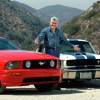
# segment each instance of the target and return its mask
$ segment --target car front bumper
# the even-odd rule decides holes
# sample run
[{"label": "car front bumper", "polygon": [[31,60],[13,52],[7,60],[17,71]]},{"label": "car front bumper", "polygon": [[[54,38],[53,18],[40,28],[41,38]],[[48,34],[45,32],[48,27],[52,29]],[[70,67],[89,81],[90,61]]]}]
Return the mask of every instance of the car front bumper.
[{"label": "car front bumper", "polygon": [[56,84],[57,82],[57,84],[61,82],[62,80],[62,71],[59,69],[37,69],[31,70],[27,69],[29,70],[9,70],[1,71],[0,81],[2,86],[19,86],[24,85],[39,84],[47,84],[51,83]]},{"label": "car front bumper", "polygon": [[92,70],[88,69],[83,69],[79,70],[78,68],[78,70],[74,70],[64,69],[63,72],[63,79],[67,79],[76,80],[85,80],[89,79],[87,80],[96,79],[100,79],[100,69],[96,70],[98,69],[90,69]]}]

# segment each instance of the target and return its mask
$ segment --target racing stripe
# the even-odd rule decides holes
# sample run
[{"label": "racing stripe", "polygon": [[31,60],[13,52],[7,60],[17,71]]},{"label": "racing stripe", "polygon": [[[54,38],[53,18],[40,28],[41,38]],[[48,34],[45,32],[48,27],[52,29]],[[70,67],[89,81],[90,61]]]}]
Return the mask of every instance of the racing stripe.
[{"label": "racing stripe", "polygon": [[[90,54],[86,54],[88,60],[89,59],[93,60],[94,59],[95,61],[96,57],[94,55]],[[94,75],[92,77],[94,78],[96,73],[95,69],[92,73]],[[95,68],[95,64],[94,66],[91,67],[94,68]]]},{"label": "racing stripe", "polygon": [[76,53],[72,56],[75,56],[76,59],[86,59],[86,56],[85,58],[83,54],[79,52],[80,53]]},{"label": "racing stripe", "polygon": [[96,59],[96,57],[94,55],[90,54],[86,54],[87,59]]}]

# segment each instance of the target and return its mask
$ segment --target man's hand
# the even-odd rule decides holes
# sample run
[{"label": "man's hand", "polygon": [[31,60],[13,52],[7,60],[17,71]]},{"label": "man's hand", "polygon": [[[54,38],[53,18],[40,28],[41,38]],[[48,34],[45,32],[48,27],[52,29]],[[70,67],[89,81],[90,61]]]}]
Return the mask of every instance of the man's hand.
[{"label": "man's hand", "polygon": [[34,41],[35,44],[38,45],[39,45],[39,39],[37,37]]},{"label": "man's hand", "polygon": [[37,38],[33,41],[34,43],[34,47],[32,48],[36,51],[38,51],[38,50],[40,46],[39,39]]},{"label": "man's hand", "polygon": [[80,45],[74,45],[74,50],[78,52],[82,51],[80,50],[82,49],[78,46]]}]

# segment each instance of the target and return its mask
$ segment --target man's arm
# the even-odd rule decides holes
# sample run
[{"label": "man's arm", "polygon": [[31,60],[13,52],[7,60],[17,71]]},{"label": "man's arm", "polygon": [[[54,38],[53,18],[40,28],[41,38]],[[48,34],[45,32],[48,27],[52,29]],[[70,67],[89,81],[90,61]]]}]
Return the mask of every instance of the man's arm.
[{"label": "man's arm", "polygon": [[60,30],[59,30],[60,42],[60,44],[69,45],[67,46],[73,47],[73,44],[68,41],[67,40],[64,36],[64,33]]},{"label": "man's arm", "polygon": [[74,45],[67,40],[64,36],[63,32],[61,30],[59,34],[60,34],[60,43],[63,44],[67,45],[74,49],[76,51],[78,51],[80,48],[78,46]]},{"label": "man's arm", "polygon": [[34,43],[35,43],[36,51],[41,52],[43,52],[44,46],[44,41],[45,35],[46,33],[44,29],[39,33],[39,34],[35,40]]},{"label": "man's arm", "polygon": [[35,40],[35,43],[38,44],[43,44],[44,42],[45,35],[46,33],[44,28],[39,34]]}]

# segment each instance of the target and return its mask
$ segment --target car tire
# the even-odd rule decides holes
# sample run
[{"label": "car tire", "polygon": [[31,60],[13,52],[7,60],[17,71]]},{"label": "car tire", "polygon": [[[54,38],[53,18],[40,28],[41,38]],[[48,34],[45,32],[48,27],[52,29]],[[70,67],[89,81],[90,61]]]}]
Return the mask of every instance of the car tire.
[{"label": "car tire", "polygon": [[35,88],[39,91],[45,92],[46,91],[50,91],[55,88],[55,85],[53,84],[34,84]]},{"label": "car tire", "polygon": [[6,87],[0,86],[0,94],[1,94],[5,91]]}]

